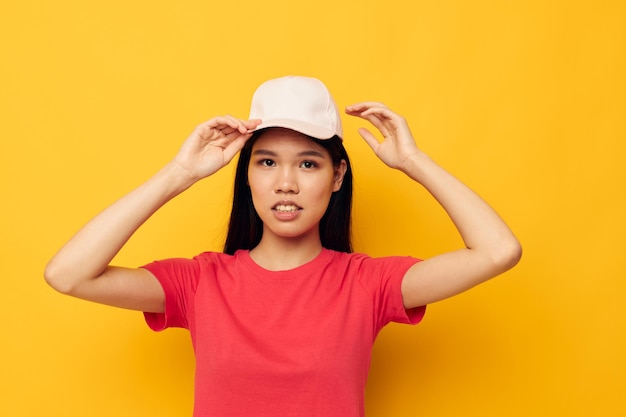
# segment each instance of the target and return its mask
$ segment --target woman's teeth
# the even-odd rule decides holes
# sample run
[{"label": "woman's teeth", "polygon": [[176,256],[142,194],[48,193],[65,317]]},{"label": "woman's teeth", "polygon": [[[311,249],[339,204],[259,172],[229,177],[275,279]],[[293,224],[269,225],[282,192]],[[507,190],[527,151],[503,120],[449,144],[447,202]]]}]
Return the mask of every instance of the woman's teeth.
[{"label": "woman's teeth", "polygon": [[275,208],[276,211],[283,212],[294,212],[298,210],[298,207],[294,205],[277,205]]}]

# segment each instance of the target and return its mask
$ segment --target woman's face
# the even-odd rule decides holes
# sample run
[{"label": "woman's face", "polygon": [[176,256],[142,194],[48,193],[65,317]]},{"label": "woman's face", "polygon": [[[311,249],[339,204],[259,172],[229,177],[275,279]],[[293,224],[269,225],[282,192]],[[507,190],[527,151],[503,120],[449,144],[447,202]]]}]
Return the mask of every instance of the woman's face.
[{"label": "woman's face", "polygon": [[338,166],[334,166],[328,151],[302,134],[288,129],[272,128],[261,134],[252,147],[250,162],[248,168],[248,180],[255,209],[263,223],[263,238],[267,238],[268,234],[283,238],[299,238],[308,237],[319,240],[319,223],[327,208],[332,193],[340,189],[347,165],[344,160]]}]

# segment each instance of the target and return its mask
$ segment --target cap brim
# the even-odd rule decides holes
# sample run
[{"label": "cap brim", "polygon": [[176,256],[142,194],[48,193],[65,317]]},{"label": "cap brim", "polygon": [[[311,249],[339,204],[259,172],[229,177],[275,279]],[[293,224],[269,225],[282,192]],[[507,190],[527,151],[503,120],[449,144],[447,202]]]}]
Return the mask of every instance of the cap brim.
[{"label": "cap brim", "polygon": [[275,127],[285,128],[293,130],[311,137],[323,140],[328,140],[335,136],[337,132],[315,125],[300,121],[287,119],[275,119],[271,120],[263,120],[261,124],[256,127],[253,131],[258,131],[263,129]]}]

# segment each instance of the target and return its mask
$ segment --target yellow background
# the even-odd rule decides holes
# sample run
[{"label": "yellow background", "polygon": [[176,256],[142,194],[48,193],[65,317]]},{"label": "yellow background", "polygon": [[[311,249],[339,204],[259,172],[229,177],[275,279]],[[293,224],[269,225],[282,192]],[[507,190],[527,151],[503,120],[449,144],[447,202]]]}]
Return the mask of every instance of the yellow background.
[{"label": "yellow background", "polygon": [[[329,86],[340,106],[363,100],[382,100],[408,119],[420,146],[497,208],[523,242],[524,258],[514,270],[469,292],[430,307],[424,323],[416,327],[390,325],[377,340],[367,394],[368,416],[626,416],[626,316],[625,297],[626,131],[626,4],[622,1],[460,1],[336,1],[108,1],[6,1],[0,14],[0,67],[1,271],[0,416],[191,416],[193,357],[187,333],[178,329],[155,335],[145,327],[140,313],[119,310],[61,296],[43,283],[43,265],[73,232],[105,206],[146,179],[169,159],[196,124],[218,113],[247,117],[250,95],[259,83],[269,78],[292,73],[319,77]],[[382,165],[356,134],[360,122],[344,119],[347,147],[353,160],[356,182],[354,219],[356,249],[373,255],[408,254],[423,257],[458,247],[461,242],[444,213],[420,187]],[[224,237],[233,171],[231,166],[171,202],[141,229],[115,261],[130,266],[169,256],[191,256],[203,250],[219,250]]]}]

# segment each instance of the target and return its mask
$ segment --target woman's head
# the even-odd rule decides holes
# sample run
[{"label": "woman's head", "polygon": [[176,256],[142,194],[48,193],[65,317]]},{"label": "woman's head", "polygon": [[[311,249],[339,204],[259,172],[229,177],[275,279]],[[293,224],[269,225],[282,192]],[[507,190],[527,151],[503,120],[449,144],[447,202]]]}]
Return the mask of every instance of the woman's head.
[{"label": "woman's head", "polygon": [[[276,170],[268,170],[269,165],[285,166],[284,161],[273,161],[274,156],[286,159],[295,145],[317,150],[325,156],[319,161],[323,166],[330,167],[335,174],[341,172],[341,182],[331,186],[333,192],[324,194],[323,190],[313,191],[310,195],[321,192],[320,202],[328,202],[322,214],[317,206],[314,211],[319,215],[319,236],[323,247],[339,251],[351,252],[350,227],[352,196],[352,172],[348,156],[342,142],[343,134],[340,116],[336,104],[324,84],[314,78],[295,76],[288,76],[267,81],[257,88],[253,96],[249,119],[262,119],[261,123],[240,153],[236,172],[232,212],[224,252],[231,254],[240,249],[252,249],[259,243],[263,235],[263,216],[268,222],[273,218],[264,212],[261,217],[255,208],[255,204],[261,205],[269,192],[269,186],[256,186],[268,182],[268,176],[275,175]],[[295,158],[288,163],[306,167],[310,161],[294,162]],[[291,201],[287,196],[283,199],[273,196],[269,201]],[[290,137],[289,147],[282,147],[285,137]],[[296,210],[296,205],[289,205],[280,210]],[[308,170],[303,171],[295,169],[291,173],[312,172]],[[285,212],[277,217],[290,217]],[[263,149],[255,150],[260,142]],[[251,178],[256,189],[251,189]],[[276,216],[276,207],[272,206]],[[264,170],[257,169],[260,165]]]},{"label": "woman's head", "polygon": [[[323,140],[303,136],[305,141],[311,143],[306,149],[319,149],[324,156],[316,156],[312,153],[301,159],[292,158],[279,144],[285,140],[276,135],[278,129],[267,129],[255,133],[240,152],[236,171],[231,216],[224,252],[232,254],[239,249],[252,249],[260,242],[264,228],[263,217],[271,224],[274,220],[269,208],[276,212],[275,204],[285,201],[294,202],[294,210],[304,206],[305,215],[314,216],[300,221],[305,227],[319,220],[319,235],[322,246],[329,249],[345,252],[351,252],[352,171],[347,153],[339,137]],[[332,177],[327,184],[323,178],[320,183],[319,174],[309,174],[309,169],[318,170],[310,164],[330,167]],[[288,222],[284,222],[293,232],[302,232]],[[292,169],[283,170],[280,174],[276,172],[289,164]],[[315,175],[319,178],[311,185],[310,177]],[[259,215],[255,206],[259,206],[263,216]],[[287,175],[286,179],[276,177],[281,175]],[[325,204],[321,212],[319,204]],[[291,208],[281,207],[287,211]],[[297,172],[308,172],[301,175]],[[298,149],[306,145],[302,143]],[[284,223],[279,221],[278,227]]]}]

